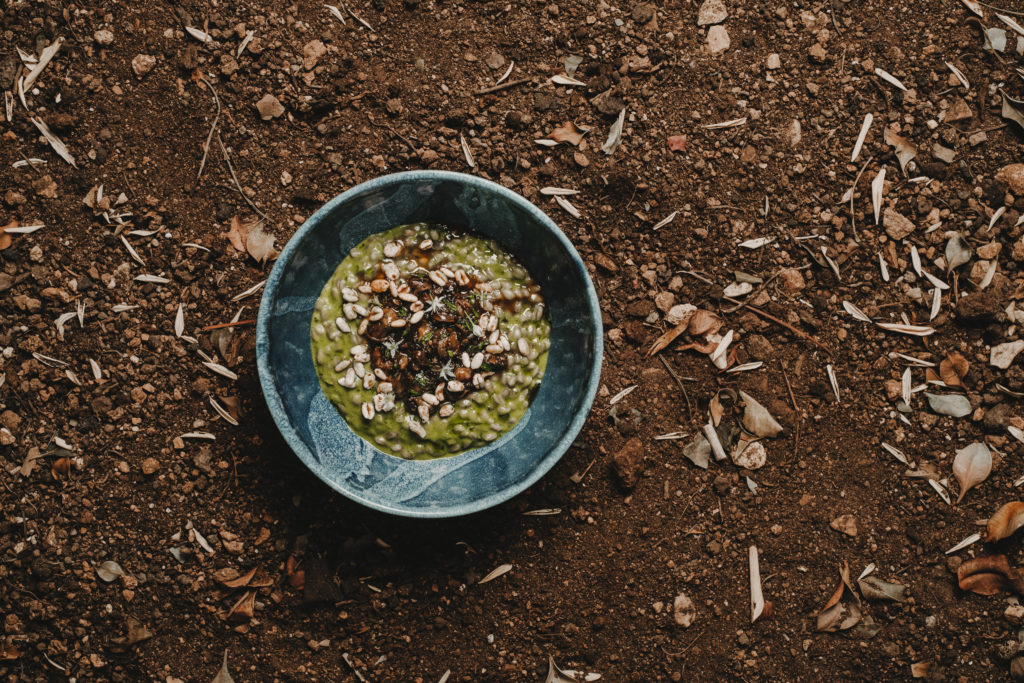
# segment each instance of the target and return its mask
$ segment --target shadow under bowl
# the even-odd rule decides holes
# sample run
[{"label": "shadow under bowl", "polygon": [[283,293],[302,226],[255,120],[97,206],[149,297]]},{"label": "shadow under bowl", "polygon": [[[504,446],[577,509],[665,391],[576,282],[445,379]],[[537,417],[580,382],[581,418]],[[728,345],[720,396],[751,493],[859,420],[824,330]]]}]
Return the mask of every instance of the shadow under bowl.
[{"label": "shadow under bowl", "polygon": [[[582,428],[599,383],[602,353],[601,315],[594,287],[576,250],[552,220],[525,198],[495,183],[469,175],[442,171],[412,171],[379,177],[344,192],[314,213],[286,244],[267,281],[258,314],[256,346],[259,377],[270,412],[289,446],[315,475],[348,498],[376,510],[411,517],[452,517],[480,511],[508,500],[538,480],[560,459]],[[432,460],[406,460],[384,453],[355,433],[322,392],[310,349],[310,323],[319,292],[350,250],[372,234],[413,222],[439,223],[474,231],[496,240],[525,266],[541,287],[552,325],[547,369],[534,399],[522,420],[493,444],[450,457]]]}]

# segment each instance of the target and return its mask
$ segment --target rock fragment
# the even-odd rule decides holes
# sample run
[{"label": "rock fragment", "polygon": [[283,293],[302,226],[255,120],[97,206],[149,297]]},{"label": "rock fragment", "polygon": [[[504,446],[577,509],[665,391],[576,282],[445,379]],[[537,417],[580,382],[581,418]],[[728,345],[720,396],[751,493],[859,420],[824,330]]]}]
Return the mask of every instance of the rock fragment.
[{"label": "rock fragment", "polygon": [[156,58],[150,55],[140,54],[133,58],[131,64],[133,72],[140,78],[151,71],[156,66]]},{"label": "rock fragment", "polygon": [[261,99],[255,105],[260,115],[262,120],[267,121],[280,116],[285,112],[285,109],[278,99],[273,95],[268,93]]},{"label": "rock fragment", "polygon": [[722,23],[728,16],[728,11],[723,0],[704,0],[699,9],[697,21],[698,26],[703,26]]},{"label": "rock fragment", "polygon": [[623,487],[627,489],[635,488],[643,466],[644,456],[643,443],[639,438],[633,437],[613,455],[613,468]]},{"label": "rock fragment", "polygon": [[730,38],[724,26],[716,25],[710,28],[707,35],[707,43],[712,55],[716,55],[720,54],[729,48],[731,44]]},{"label": "rock fragment", "polygon": [[995,179],[1006,184],[1013,193],[1018,196],[1024,195],[1024,163],[1014,163],[1003,167],[996,173]]},{"label": "rock fragment", "polygon": [[673,604],[673,615],[675,623],[682,628],[689,628],[693,623],[696,613],[694,602],[686,595],[681,593],[675,597]]},{"label": "rock fragment", "polygon": [[915,227],[914,223],[891,207],[887,207],[883,214],[883,222],[887,235],[894,240],[900,240],[906,237],[914,231]]}]

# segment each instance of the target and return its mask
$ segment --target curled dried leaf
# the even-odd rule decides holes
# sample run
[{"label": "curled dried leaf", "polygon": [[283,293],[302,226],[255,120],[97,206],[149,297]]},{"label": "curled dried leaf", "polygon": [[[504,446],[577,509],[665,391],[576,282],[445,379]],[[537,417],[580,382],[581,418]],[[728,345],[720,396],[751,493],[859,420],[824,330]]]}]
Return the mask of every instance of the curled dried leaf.
[{"label": "curled dried leaf", "polygon": [[559,143],[564,142],[574,146],[578,145],[582,140],[584,136],[584,132],[579,130],[575,124],[571,121],[566,121],[551,132],[549,138]]},{"label": "curled dried leaf", "polygon": [[1024,578],[1019,570],[1010,566],[1005,555],[993,555],[974,558],[962,563],[957,571],[959,587],[963,590],[986,595],[992,595],[1002,592],[1011,592],[1024,593]]},{"label": "curled dried leaf", "polygon": [[1024,525],[1024,502],[1014,501],[1003,505],[991,516],[987,523],[987,532],[985,542],[991,542],[1003,539],[1012,535]]},{"label": "curled dried leaf", "polygon": [[942,380],[947,386],[964,388],[963,380],[969,371],[970,365],[966,358],[958,352],[953,352],[946,357],[940,364],[940,376]]},{"label": "curled dried leaf", "polygon": [[906,167],[909,162],[916,157],[918,151],[916,146],[908,139],[898,135],[892,129],[887,127],[884,133],[884,139],[885,143],[894,148],[895,153],[899,162],[901,170],[906,174]]},{"label": "curled dried leaf", "polygon": [[716,315],[709,311],[698,309],[689,320],[688,333],[693,336],[699,336],[716,333],[721,328],[723,321]]}]

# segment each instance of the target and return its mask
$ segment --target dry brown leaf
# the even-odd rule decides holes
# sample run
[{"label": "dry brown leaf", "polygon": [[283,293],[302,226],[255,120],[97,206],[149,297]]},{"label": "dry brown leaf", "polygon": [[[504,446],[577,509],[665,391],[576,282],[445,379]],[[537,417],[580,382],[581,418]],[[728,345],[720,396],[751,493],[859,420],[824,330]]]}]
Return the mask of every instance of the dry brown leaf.
[{"label": "dry brown leaf", "polygon": [[991,474],[992,458],[989,448],[982,442],[977,442],[957,451],[953,466],[953,472],[960,486],[960,493],[957,499],[957,504],[961,501],[967,491],[984,481]]},{"label": "dry brown leaf", "polygon": [[687,330],[690,321],[687,319],[677,325],[673,328],[667,331],[657,338],[646,355],[649,357],[659,352],[670,344],[680,335]]},{"label": "dry brown leaf", "polygon": [[566,121],[561,125],[555,128],[548,137],[560,143],[565,142],[574,146],[578,145],[583,140],[583,133],[576,127],[574,123],[570,121]]},{"label": "dry brown leaf", "polygon": [[1012,592],[1012,587],[1007,579],[1000,574],[990,573],[977,573],[959,580],[958,584],[961,590],[978,594],[988,596]]},{"label": "dry brown leaf", "polygon": [[672,136],[668,136],[667,141],[667,145],[670,150],[674,152],[683,152],[686,150],[687,140],[687,136],[683,135],[674,135]]},{"label": "dry brown leaf", "polygon": [[22,653],[11,643],[0,644],[0,661],[11,661],[19,659]]},{"label": "dry brown leaf", "polygon": [[249,590],[235,603],[226,616],[226,619],[234,621],[247,621],[253,617],[255,605],[256,590]]},{"label": "dry brown leaf", "polygon": [[293,556],[289,556],[286,565],[286,578],[289,584],[295,589],[302,590],[305,584],[305,571],[299,568],[299,563]]},{"label": "dry brown leaf", "polygon": [[947,386],[954,387],[965,388],[963,380],[969,370],[970,366],[969,362],[963,355],[958,352],[953,352],[940,362],[940,375],[941,379]]},{"label": "dry brown leaf", "polygon": [[986,543],[1003,539],[1012,535],[1024,525],[1024,502],[1014,501],[1003,505],[991,516],[987,523]]},{"label": "dry brown leaf", "polygon": [[226,580],[222,578],[218,577],[218,580],[224,585],[229,588],[237,588],[247,586],[256,574],[258,568],[254,567],[248,572],[242,575],[231,578]]},{"label": "dry brown leaf", "polygon": [[724,408],[719,398],[721,392],[717,392],[712,398],[709,403],[709,412],[713,425],[717,427],[719,425],[724,413]]},{"label": "dry brown leaf", "polygon": [[959,587],[963,590],[985,595],[992,595],[1002,592],[1011,592],[1024,593],[1024,578],[1019,570],[1011,567],[1005,555],[994,555],[974,558],[962,563],[957,571]]},{"label": "dry brown leaf", "polygon": [[275,239],[272,234],[264,230],[262,221],[256,225],[249,233],[246,245],[246,249],[250,255],[259,263],[263,263],[274,255],[274,243]]},{"label": "dry brown leaf", "polygon": [[67,476],[70,469],[70,459],[67,457],[62,457],[54,460],[51,467],[51,474],[54,480],[59,480]]},{"label": "dry brown leaf", "polygon": [[698,309],[689,320],[688,332],[693,336],[699,336],[716,333],[721,328],[723,321],[716,315],[709,311]]},{"label": "dry brown leaf", "polygon": [[19,222],[13,218],[7,225],[0,227],[0,251],[7,249],[13,244],[13,238],[12,234],[5,231],[9,228],[14,228],[19,226]]},{"label": "dry brown leaf", "polygon": [[884,140],[886,144],[893,147],[902,171],[906,174],[906,167],[910,160],[914,159],[918,151],[916,146],[908,139],[900,136],[891,129],[887,127],[884,133]]},{"label": "dry brown leaf", "polygon": [[217,581],[223,583],[235,579],[239,576],[239,572],[234,567],[224,567],[213,572],[213,578]]},{"label": "dry brown leaf", "polygon": [[[823,631],[831,631],[846,630],[856,625],[862,618],[859,598],[850,583],[848,562],[844,562],[840,570],[840,582],[835,591],[817,616],[816,630]],[[848,591],[850,599],[842,600]]]},{"label": "dry brown leaf", "polygon": [[259,220],[256,216],[249,216],[243,217],[235,216],[231,221],[229,232],[224,234],[228,239],[233,247],[240,252],[245,252],[249,233],[258,224]]}]

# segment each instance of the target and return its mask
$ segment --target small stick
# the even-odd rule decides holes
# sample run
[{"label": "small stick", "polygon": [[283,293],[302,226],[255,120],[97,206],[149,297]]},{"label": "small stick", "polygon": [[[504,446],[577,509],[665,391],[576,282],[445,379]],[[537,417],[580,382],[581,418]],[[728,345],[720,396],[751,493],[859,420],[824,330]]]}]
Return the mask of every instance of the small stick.
[{"label": "small stick", "polygon": [[417,153],[417,149],[410,141],[391,126],[386,124],[377,123],[368,112],[367,114],[367,119],[370,124],[376,127],[386,129],[410,148],[413,153]]},{"label": "small stick", "polygon": [[500,91],[521,85],[532,81],[532,78],[524,78],[521,79],[510,81],[497,85],[485,88],[475,91],[474,95],[484,95]]},{"label": "small stick", "polygon": [[864,164],[857,175],[853,184],[851,187],[850,208],[851,216],[851,228],[855,236],[859,241],[859,235],[858,235],[855,223],[854,206],[854,197],[857,185],[860,179],[868,166],[874,158],[873,154]]},{"label": "small stick", "polygon": [[211,325],[201,328],[200,331],[203,332],[219,329],[232,327],[252,324],[256,323],[256,319],[249,319],[235,322],[231,322]]},{"label": "small stick", "polygon": [[786,370],[781,361],[780,362],[780,366],[783,372],[786,385],[793,405],[794,411],[799,412],[799,410]]},{"label": "small stick", "polygon": [[665,358],[663,355],[658,355],[659,359],[675,381],[682,391],[687,405],[688,417],[692,417],[692,408],[690,400],[684,384],[677,374],[674,369]]},{"label": "small stick", "polygon": [[43,174],[40,170],[36,168],[35,164],[29,159],[19,147],[19,153],[22,158],[31,169],[42,178]]},{"label": "small stick", "polygon": [[744,303],[730,297],[723,297],[724,299],[736,304],[742,304],[742,307],[766,319],[782,326],[795,334],[799,337],[814,344],[823,350],[830,356],[832,355],[830,349],[819,341],[807,333],[796,328],[790,324],[779,319],[749,304]]},{"label": "small stick", "polygon": [[221,111],[221,103],[217,94],[211,83],[210,84],[204,76],[200,79],[209,87],[217,105],[217,112],[204,146],[204,152],[197,176],[197,183],[201,178],[203,173],[212,139],[215,130],[218,124]]},{"label": "small stick", "polygon": [[266,214],[255,205],[244,192],[237,178],[227,150],[222,141],[220,134],[217,132],[217,139],[230,172],[232,178],[238,191],[249,206],[254,209],[257,213],[265,219],[269,220]]}]

